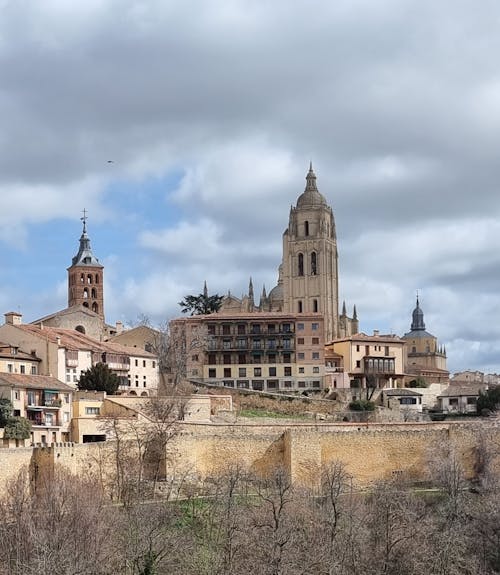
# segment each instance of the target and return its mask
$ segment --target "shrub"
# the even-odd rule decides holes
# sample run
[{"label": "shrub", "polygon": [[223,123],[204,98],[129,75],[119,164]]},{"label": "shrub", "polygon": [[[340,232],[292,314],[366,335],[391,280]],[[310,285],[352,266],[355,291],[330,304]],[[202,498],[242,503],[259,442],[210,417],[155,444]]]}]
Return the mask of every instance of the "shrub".
[{"label": "shrub", "polygon": [[350,401],[349,408],[353,411],[374,411],[375,409],[375,403],[371,401],[363,399],[358,399],[351,402]]},{"label": "shrub", "polygon": [[429,386],[428,385],[425,379],[421,377],[417,377],[416,379],[410,381],[408,385],[409,388],[426,388]]},{"label": "shrub", "polygon": [[27,419],[23,417],[9,417],[5,425],[4,434],[4,439],[17,439],[21,440],[30,438],[31,427],[31,423]]}]

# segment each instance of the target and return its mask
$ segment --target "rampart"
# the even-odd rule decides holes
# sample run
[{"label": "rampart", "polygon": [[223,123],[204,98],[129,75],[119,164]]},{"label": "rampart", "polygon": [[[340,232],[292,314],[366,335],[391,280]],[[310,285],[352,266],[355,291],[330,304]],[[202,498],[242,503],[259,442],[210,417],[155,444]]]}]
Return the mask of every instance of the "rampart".
[{"label": "rampart", "polygon": [[[313,486],[318,483],[321,468],[336,460],[342,461],[357,484],[365,485],[375,480],[400,476],[414,482],[427,479],[429,457],[432,449],[434,459],[440,457],[440,450],[449,445],[456,449],[468,476],[473,477],[476,471],[480,444],[486,445],[494,455],[493,467],[500,475],[500,426],[498,421],[458,423],[331,424],[259,425],[181,423],[179,432],[167,445],[167,475],[188,478],[192,483],[226,472],[233,466],[238,465],[255,472],[266,473],[280,466],[289,471],[295,484]],[[0,490],[24,466],[30,466],[36,479],[49,476],[59,464],[74,474],[100,473],[103,482],[112,475],[113,457],[113,442],[104,444],[58,444],[48,447],[0,449]]]}]

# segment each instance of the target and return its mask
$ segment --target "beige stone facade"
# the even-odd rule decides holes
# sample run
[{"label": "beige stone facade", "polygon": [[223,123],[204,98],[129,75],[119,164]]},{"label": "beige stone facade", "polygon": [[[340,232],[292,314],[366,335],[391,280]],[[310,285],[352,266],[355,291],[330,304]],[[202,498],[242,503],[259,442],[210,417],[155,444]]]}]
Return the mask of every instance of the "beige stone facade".
[{"label": "beige stone facade", "polygon": [[339,339],[327,344],[327,356],[333,353],[341,357],[341,364],[349,379],[349,387],[358,388],[366,388],[368,379],[371,375],[378,388],[395,388],[403,386],[404,370],[404,355],[405,341],[394,335],[375,335],[371,336],[361,333],[345,338]]}]

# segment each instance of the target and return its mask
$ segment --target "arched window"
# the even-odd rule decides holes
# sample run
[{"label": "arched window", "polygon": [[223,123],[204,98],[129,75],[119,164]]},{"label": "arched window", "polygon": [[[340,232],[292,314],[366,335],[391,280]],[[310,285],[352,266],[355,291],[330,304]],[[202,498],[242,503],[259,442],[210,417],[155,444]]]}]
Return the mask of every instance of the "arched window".
[{"label": "arched window", "polygon": [[89,306],[88,302],[86,301],[85,302],[84,301],[82,305],[84,305],[82,306],[88,308]]},{"label": "arched window", "polygon": [[85,279],[83,272],[80,277],[80,282],[83,283],[84,283]]},{"label": "arched window", "polygon": [[88,288],[84,288],[83,292],[83,296],[86,300],[89,296]]},{"label": "arched window", "polygon": [[98,284],[99,284],[99,276],[100,275],[96,274],[95,279],[95,283]]},{"label": "arched window", "polygon": [[316,252],[312,252],[311,255],[311,275],[317,275],[317,257]]},{"label": "arched window", "polygon": [[313,301],[313,312],[317,313],[319,311],[318,308],[318,301],[319,300],[315,299]]},{"label": "arched window", "polygon": [[91,296],[94,300],[97,296],[97,293],[95,288],[92,288],[91,291]]},{"label": "arched window", "polygon": [[302,301],[298,301],[298,313],[302,313],[303,311],[303,303]]},{"label": "arched window", "polygon": [[95,302],[93,302],[92,307],[92,311],[96,313],[98,313],[98,304]]},{"label": "arched window", "polygon": [[303,276],[304,274],[304,257],[302,253],[299,253],[298,256],[298,274],[299,276]]},{"label": "arched window", "polygon": [[309,222],[307,221],[304,222],[305,236],[309,236]]},{"label": "arched window", "polygon": [[87,276],[87,283],[90,284],[92,283],[92,276],[93,275],[89,274]]},{"label": "arched window", "polygon": [[79,325],[75,327],[75,331],[77,331],[83,334],[86,334],[85,327],[81,325]]}]

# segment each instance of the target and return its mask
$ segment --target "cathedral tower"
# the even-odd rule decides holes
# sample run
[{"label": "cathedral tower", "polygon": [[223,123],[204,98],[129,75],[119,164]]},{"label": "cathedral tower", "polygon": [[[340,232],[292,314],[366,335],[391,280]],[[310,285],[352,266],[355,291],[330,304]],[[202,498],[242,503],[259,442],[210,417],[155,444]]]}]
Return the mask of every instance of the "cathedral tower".
[{"label": "cathedral tower", "polygon": [[311,164],[306,179],[306,186],[304,192],[298,198],[296,207],[291,208],[288,228],[283,235],[282,285],[284,311],[295,313],[321,313],[325,319],[325,340],[330,341],[339,335],[338,295],[338,257],[335,225],[333,211],[317,188],[316,177]]},{"label": "cathedral tower", "polygon": [[96,313],[104,320],[103,266],[99,262],[92,252],[90,241],[86,229],[86,212],[84,209],[83,224],[83,230],[79,242],[79,250],[76,256],[72,258],[72,264],[68,269],[68,307],[82,305]]}]

